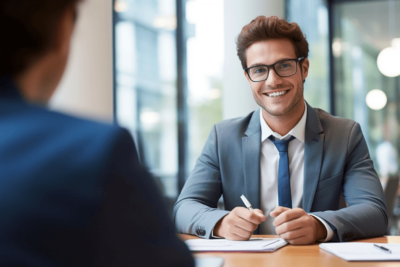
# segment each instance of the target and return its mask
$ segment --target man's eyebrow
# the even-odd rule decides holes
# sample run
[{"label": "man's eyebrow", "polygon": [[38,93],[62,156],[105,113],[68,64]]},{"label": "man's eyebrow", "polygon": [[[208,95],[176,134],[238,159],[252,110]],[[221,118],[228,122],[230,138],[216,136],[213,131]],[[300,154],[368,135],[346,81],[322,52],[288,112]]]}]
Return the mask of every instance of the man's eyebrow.
[{"label": "man's eyebrow", "polygon": [[[258,63],[254,63],[249,66],[248,67],[263,66],[269,66],[273,64]],[[281,61],[291,59],[295,59],[290,57],[286,57],[281,59],[280,59],[273,63],[274,64]]]},{"label": "man's eyebrow", "polygon": [[261,63],[255,63],[249,66],[250,67],[260,66],[264,65],[264,66],[267,64]]}]

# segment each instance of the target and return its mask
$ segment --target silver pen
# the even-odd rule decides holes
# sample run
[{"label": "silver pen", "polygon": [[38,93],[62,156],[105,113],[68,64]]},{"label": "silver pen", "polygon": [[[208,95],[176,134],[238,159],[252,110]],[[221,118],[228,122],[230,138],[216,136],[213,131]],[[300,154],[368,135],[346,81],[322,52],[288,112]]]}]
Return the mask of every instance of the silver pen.
[{"label": "silver pen", "polygon": [[248,210],[249,209],[251,211],[253,211],[252,205],[250,203],[244,195],[242,195],[241,198]]},{"label": "silver pen", "polygon": [[391,250],[385,247],[377,245],[378,244],[373,244],[373,246],[387,253],[391,253]]}]

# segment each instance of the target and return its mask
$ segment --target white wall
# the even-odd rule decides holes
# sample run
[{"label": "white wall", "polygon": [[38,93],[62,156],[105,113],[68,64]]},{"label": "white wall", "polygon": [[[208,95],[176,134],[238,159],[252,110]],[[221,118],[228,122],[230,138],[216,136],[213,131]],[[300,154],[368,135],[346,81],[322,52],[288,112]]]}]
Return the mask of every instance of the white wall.
[{"label": "white wall", "polygon": [[50,108],[57,110],[82,117],[111,122],[113,117],[113,86],[112,63],[112,0],[87,0],[82,3],[72,43],[70,56],[66,72],[60,85],[50,102]]},{"label": "white wall", "polygon": [[284,19],[285,11],[284,0],[224,0],[224,38],[225,48],[224,55],[223,96],[222,100],[223,106],[223,118],[225,119],[244,116],[254,110],[259,108],[253,98],[250,87],[244,75],[239,58],[237,57],[235,41],[243,26],[251,22],[251,20],[260,15],[270,16],[275,15]]}]

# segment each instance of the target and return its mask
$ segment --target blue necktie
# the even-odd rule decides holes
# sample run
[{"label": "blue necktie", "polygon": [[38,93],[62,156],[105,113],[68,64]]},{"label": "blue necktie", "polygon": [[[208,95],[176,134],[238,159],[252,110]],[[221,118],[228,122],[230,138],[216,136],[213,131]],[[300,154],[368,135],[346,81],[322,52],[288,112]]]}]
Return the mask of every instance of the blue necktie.
[{"label": "blue necktie", "polygon": [[288,158],[288,148],[289,142],[296,138],[292,136],[289,140],[281,140],[275,141],[275,137],[271,136],[269,138],[275,145],[279,152],[280,160],[279,158],[278,177],[278,192],[279,206],[287,207],[292,208],[291,190],[290,185],[289,159]]}]

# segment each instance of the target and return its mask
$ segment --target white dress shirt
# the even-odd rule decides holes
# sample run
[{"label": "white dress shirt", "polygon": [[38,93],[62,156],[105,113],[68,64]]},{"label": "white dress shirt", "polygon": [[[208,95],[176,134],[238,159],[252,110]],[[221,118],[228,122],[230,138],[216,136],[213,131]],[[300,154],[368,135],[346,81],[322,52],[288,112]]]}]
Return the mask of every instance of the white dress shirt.
[{"label": "white dress shirt", "polygon": [[[277,133],[272,131],[263,118],[261,109],[260,108],[261,138],[260,175],[260,197],[261,209],[267,217],[266,221],[260,224],[260,234],[276,234],[273,223],[274,219],[268,214],[272,211],[279,205],[278,198],[278,178],[279,152],[274,144],[268,137],[272,135],[278,140],[287,140],[292,136],[296,137],[289,144],[288,149],[290,180],[292,203],[293,208],[297,207],[302,208],[304,173],[304,152],[305,130],[307,114],[307,105],[306,107],[303,116],[293,129],[283,137]],[[327,230],[327,235],[326,239],[320,240],[325,242],[331,240],[333,236],[333,232],[329,225],[322,219],[314,215],[310,214],[322,222]]]}]

